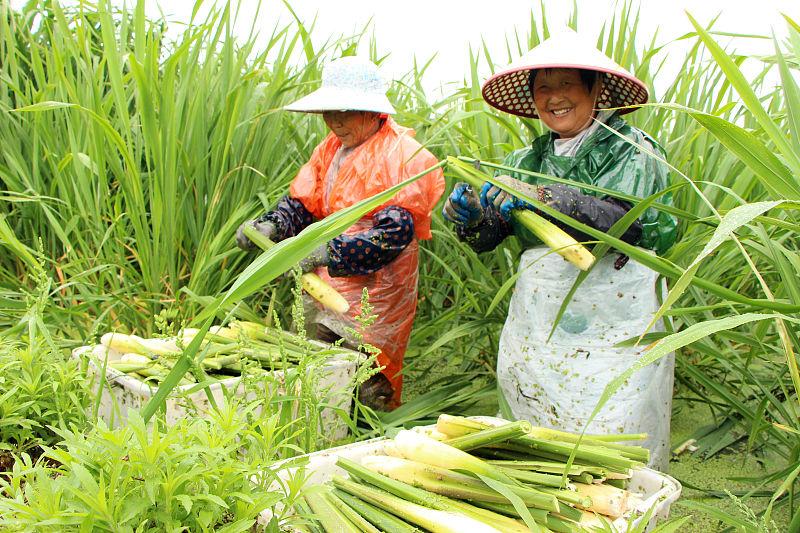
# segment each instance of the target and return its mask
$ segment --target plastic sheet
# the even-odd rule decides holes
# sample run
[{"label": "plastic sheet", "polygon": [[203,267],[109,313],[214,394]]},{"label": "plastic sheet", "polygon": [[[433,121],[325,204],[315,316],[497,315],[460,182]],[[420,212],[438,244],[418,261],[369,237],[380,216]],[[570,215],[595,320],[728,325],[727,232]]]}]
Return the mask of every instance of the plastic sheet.
[{"label": "plastic sheet", "polygon": [[[620,270],[613,269],[616,253],[603,257],[577,291],[549,342],[547,338],[561,304],[580,271],[543,246],[524,251],[520,263],[520,271],[499,345],[498,378],[501,389],[514,416],[537,425],[575,432],[581,432],[607,384],[642,357],[644,347],[618,348],[613,345],[642,333],[658,308],[657,273],[631,260]],[[669,460],[669,439],[674,363],[674,355],[670,354],[636,373],[615,393],[588,428],[586,433],[648,433],[648,439],[643,443],[651,452],[650,465],[657,469],[665,469]],[[664,330],[660,322],[654,331]]]},{"label": "plastic sheet", "polygon": [[[372,227],[372,214],[389,205],[397,205],[409,211],[414,219],[415,238],[396,259],[373,274],[365,276],[331,277],[323,267],[316,272],[346,298],[352,307],[346,315],[337,315],[316,305],[306,310],[309,320],[323,324],[339,335],[349,339],[346,328],[358,326],[354,318],[362,312],[360,303],[363,287],[368,288],[369,300],[378,318],[364,333],[364,340],[380,349],[379,363],[386,367],[383,372],[394,387],[393,405],[399,404],[402,387],[402,362],[416,311],[418,271],[418,239],[430,239],[431,212],[444,190],[443,171],[437,169],[399,192],[388,202],[367,215],[344,233],[352,234]],[[438,161],[413,138],[413,131],[398,125],[388,117],[379,131],[362,144],[354,148],[341,163],[327,194],[325,182],[328,168],[342,143],[332,133],[317,147],[308,163],[302,167],[290,188],[290,196],[299,199],[316,218],[322,218],[382,191],[435,165]]]}]

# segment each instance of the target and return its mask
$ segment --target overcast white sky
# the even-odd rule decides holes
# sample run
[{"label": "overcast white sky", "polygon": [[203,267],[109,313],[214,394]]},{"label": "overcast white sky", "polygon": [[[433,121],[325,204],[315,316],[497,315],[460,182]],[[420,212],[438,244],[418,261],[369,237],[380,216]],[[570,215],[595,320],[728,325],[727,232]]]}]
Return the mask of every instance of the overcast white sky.
[{"label": "overcast white sky", "polygon": [[[391,53],[382,68],[386,77],[397,77],[408,70],[415,55],[421,62],[437,53],[433,67],[428,71],[426,87],[431,90],[442,83],[461,80],[468,71],[469,46],[478,47],[483,37],[498,62],[505,54],[504,36],[518,29],[522,35],[526,35],[532,8],[538,16],[539,0],[492,0],[483,2],[460,0],[289,0],[300,20],[309,25],[317,18],[312,36],[319,42],[358,31],[371,21],[380,50]],[[787,27],[780,13],[784,13],[800,23],[800,0],[641,0],[640,36],[649,37],[659,28],[659,42],[666,42],[692,30],[684,11],[688,11],[703,24],[720,14],[716,29],[729,32],[785,36]],[[603,22],[614,12],[615,0],[578,0],[579,31],[595,38]],[[171,20],[188,21],[194,0],[146,0],[147,10],[156,16],[161,9]],[[288,13],[281,0],[261,0],[262,8],[255,23],[267,35],[278,21],[288,22]],[[544,0],[549,22],[565,22],[573,3],[566,0]],[[735,42],[736,49],[749,55],[772,52],[770,43],[755,38]],[[241,0],[240,21],[248,25],[253,19],[258,0]],[[12,0],[12,5],[19,6],[24,1]],[[111,0],[116,4],[122,4],[124,0]]]}]

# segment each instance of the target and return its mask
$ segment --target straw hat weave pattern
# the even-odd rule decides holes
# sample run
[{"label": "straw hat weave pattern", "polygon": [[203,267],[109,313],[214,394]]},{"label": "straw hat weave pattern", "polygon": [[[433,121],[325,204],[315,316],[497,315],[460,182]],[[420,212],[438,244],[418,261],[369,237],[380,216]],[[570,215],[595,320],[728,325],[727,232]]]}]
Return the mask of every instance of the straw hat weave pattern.
[{"label": "straw hat weave pattern", "polygon": [[[563,68],[572,68],[596,71],[603,86],[596,102],[599,109],[640,105],[648,101],[648,92],[645,84],[628,71],[603,54],[593,46],[585,42],[573,31],[567,31],[544,41],[507,68],[497,73],[484,83],[482,90],[483,97],[491,105],[499,110],[523,117],[538,118],[535,108],[529,82],[532,71],[540,69]],[[628,113],[636,109],[622,109],[619,114]]]}]

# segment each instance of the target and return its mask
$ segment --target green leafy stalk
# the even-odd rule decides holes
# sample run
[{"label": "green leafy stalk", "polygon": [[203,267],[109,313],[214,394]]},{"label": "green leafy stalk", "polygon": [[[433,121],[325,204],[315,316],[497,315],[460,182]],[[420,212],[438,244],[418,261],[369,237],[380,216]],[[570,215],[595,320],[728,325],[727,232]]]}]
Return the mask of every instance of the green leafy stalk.
[{"label": "green leafy stalk", "polygon": [[381,530],[387,533],[413,533],[419,530],[389,513],[362,500],[357,497],[338,489],[334,489],[333,493],[345,503]]}]

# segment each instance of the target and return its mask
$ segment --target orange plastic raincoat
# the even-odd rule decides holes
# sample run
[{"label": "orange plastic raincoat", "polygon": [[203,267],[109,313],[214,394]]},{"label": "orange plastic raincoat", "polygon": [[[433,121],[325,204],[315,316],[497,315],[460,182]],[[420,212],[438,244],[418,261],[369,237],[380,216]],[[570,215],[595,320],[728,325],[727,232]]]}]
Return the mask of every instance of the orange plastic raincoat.
[{"label": "orange plastic raincoat", "polygon": [[[363,332],[364,340],[382,350],[377,360],[394,388],[392,406],[399,406],[402,389],[402,365],[416,310],[418,273],[418,240],[431,238],[431,212],[444,191],[443,171],[438,169],[400,190],[388,203],[370,213],[344,233],[349,234],[361,232],[372,227],[371,215],[389,205],[395,205],[410,211],[414,220],[415,238],[392,262],[372,274],[361,276],[331,277],[324,266],[315,271],[348,300],[351,309],[346,316],[333,313],[315,303],[316,315],[311,321],[323,324],[346,339],[345,326],[359,329],[354,317],[360,314],[362,290],[366,286],[377,320]],[[413,138],[414,130],[397,125],[391,118],[387,118],[378,131],[350,153],[341,163],[327,198],[325,194],[327,169],[342,144],[332,132],[316,147],[310,159],[300,170],[290,187],[290,196],[301,201],[310,213],[320,219],[380,192],[435,165],[438,161]]]}]

